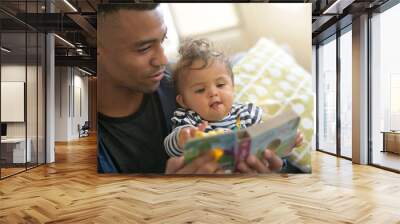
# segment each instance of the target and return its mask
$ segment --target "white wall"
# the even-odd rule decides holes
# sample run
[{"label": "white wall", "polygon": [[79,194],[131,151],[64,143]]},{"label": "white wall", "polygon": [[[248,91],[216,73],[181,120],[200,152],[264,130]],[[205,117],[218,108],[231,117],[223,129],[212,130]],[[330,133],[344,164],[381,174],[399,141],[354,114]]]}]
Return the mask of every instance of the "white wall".
[{"label": "white wall", "polygon": [[247,35],[248,41],[247,47],[253,46],[260,37],[267,37],[275,40],[279,44],[286,45],[293,54],[298,63],[306,70],[311,73],[311,21],[311,3],[303,4],[288,3],[272,4],[263,4],[254,3],[250,4],[239,4],[239,12],[243,22],[243,27],[244,31]]},{"label": "white wall", "polygon": [[[1,75],[2,81],[14,81],[25,82],[26,86],[26,108],[24,104],[22,109],[24,114],[26,112],[27,117],[25,122],[7,122],[7,137],[12,138],[24,138],[25,134],[29,140],[30,138],[32,161],[36,162],[37,154],[38,153],[39,163],[44,163],[44,127],[45,123],[44,118],[44,86],[42,70],[41,66],[38,67],[29,65],[25,68],[25,64],[3,64],[1,67]],[[6,110],[10,108],[1,108],[1,110]],[[6,95],[1,97],[7,97]]]},{"label": "white wall", "polygon": [[11,64],[1,65],[1,80],[4,81],[21,81],[25,82],[25,65]]},{"label": "white wall", "polygon": [[69,94],[68,96],[69,90],[69,85],[70,81],[69,71],[68,67],[56,67],[55,70],[55,141],[68,141],[68,131],[69,127],[68,123],[69,115]]},{"label": "white wall", "polygon": [[75,86],[80,88],[81,89],[82,99],[81,97],[82,103],[82,116],[79,116],[80,122],[83,122],[88,120],[88,78],[87,76],[75,75],[75,82],[74,84]]},{"label": "white wall", "polygon": [[78,70],[75,70],[74,81],[73,86],[74,84],[73,100],[74,98],[74,105],[71,123],[72,121],[72,129],[71,134],[73,138],[77,138],[79,134],[77,128],[78,124],[83,125],[85,121],[88,121],[88,80],[87,76],[83,77],[79,74],[83,74],[81,73],[77,74]]},{"label": "white wall", "polygon": [[[78,124],[83,125],[84,122],[88,120],[88,81],[87,77],[83,77],[81,72],[75,68],[67,67],[56,67],[55,114],[56,126],[55,141],[67,141],[79,138],[78,137]],[[82,114],[80,112],[79,107],[81,104]]]},{"label": "white wall", "polygon": [[[27,72],[29,83],[29,87],[36,86],[36,80],[34,81],[31,75],[36,75],[36,67],[32,66],[27,66],[27,69],[24,65],[12,64],[1,65],[1,81],[11,81],[26,82],[25,78],[26,74],[26,69],[28,73]],[[31,113],[36,110],[36,87],[34,88],[27,88],[27,103],[30,108],[27,114],[27,119],[29,123],[28,126],[28,136],[29,138],[29,133],[36,132],[36,119],[37,121],[36,113]],[[7,122],[7,137],[25,137],[25,122]],[[1,108],[1,110],[5,110],[8,108]],[[34,120],[35,124],[31,124]],[[30,103],[35,102],[32,104]]]},{"label": "white wall", "polygon": [[[1,68],[1,81],[12,81],[25,82],[25,75],[26,73],[25,68],[26,70],[25,65],[11,64],[7,65],[2,65]],[[25,137],[25,123],[23,122],[9,122],[11,123],[7,123],[7,136],[10,137]],[[5,110],[8,108],[1,108],[1,110]],[[30,70],[30,68],[27,69]]]}]

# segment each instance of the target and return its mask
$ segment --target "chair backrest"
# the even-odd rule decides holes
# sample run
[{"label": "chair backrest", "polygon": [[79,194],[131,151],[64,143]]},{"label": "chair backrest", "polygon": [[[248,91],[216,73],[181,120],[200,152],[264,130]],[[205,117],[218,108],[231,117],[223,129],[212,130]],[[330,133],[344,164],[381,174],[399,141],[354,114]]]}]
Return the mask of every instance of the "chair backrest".
[{"label": "chair backrest", "polygon": [[89,129],[90,128],[89,121],[85,121],[84,126],[83,124],[82,129]]}]

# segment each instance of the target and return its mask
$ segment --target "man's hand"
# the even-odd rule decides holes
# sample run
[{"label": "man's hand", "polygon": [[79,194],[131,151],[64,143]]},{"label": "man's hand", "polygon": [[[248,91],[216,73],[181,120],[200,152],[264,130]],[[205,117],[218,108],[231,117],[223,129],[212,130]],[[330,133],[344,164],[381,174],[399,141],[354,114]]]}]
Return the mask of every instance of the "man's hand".
[{"label": "man's hand", "polygon": [[[249,155],[246,159],[245,161],[242,161],[238,164],[237,169],[242,173],[268,173],[276,171],[280,171],[283,165],[283,161],[280,157],[276,155],[274,151],[267,149],[264,152],[263,157],[262,159],[258,159],[255,155]],[[303,139],[303,135],[302,133],[298,131],[294,147],[298,147],[302,145]]]},{"label": "man's hand", "polygon": [[166,170],[165,174],[209,174],[218,173],[221,171],[218,163],[213,154],[210,150],[209,152],[199,157],[194,160],[189,164],[184,165],[184,158],[183,156],[179,157],[174,157],[170,158],[167,162]]},{"label": "man's hand", "polygon": [[[210,151],[210,153],[207,153],[200,157],[196,159],[190,164],[184,165],[184,157],[170,158],[167,163],[166,174],[204,174],[219,173],[223,173],[220,169],[218,162]],[[239,162],[237,169],[242,173],[269,173],[282,170],[283,162],[280,157],[276,155],[274,151],[267,149],[264,152],[263,156],[260,160],[254,155],[250,155],[243,161]],[[303,141],[303,134],[298,131],[294,147],[300,147]],[[207,124],[202,124],[198,128],[194,128],[193,136],[189,131],[190,136],[193,137],[196,130],[201,130],[203,131]]]},{"label": "man's hand", "polygon": [[258,159],[255,155],[250,155],[246,158],[247,159],[238,163],[237,169],[242,173],[268,173],[276,171],[279,171],[282,167],[283,163],[282,159],[278,156],[272,151],[268,149],[267,148],[264,152],[263,157],[262,159]]}]

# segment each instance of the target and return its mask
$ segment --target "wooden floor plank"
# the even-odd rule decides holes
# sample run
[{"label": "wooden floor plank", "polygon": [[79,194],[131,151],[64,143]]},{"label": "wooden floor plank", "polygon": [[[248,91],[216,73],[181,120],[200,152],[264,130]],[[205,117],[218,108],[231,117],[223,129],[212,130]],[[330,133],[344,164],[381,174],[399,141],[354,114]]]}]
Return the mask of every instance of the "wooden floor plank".
[{"label": "wooden floor plank", "polygon": [[56,145],[56,163],[42,166],[0,181],[0,223],[153,223],[400,223],[400,175],[373,167],[353,164],[349,161],[341,159],[319,152],[312,152],[313,174],[287,175],[278,174],[257,176],[213,177],[167,177],[116,175],[97,174],[96,163],[96,137],[89,137],[75,141]]}]

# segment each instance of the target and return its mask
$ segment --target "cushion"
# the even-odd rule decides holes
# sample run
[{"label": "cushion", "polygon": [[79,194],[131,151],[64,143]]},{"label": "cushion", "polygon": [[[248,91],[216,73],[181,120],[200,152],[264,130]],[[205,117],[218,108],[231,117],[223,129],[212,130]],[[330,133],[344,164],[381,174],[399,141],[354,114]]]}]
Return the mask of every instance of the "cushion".
[{"label": "cushion", "polygon": [[278,45],[269,39],[262,38],[248,52],[245,56],[234,65],[233,70],[235,78],[235,101],[245,103],[252,102],[264,109],[263,119],[265,123],[269,119],[290,108],[298,114],[301,118],[299,129],[303,133],[304,137],[302,146],[295,148],[287,158],[295,166],[305,173],[311,173],[311,157],[310,152],[314,130],[314,94],[312,90],[312,79],[311,75],[296,63],[295,59]]}]

